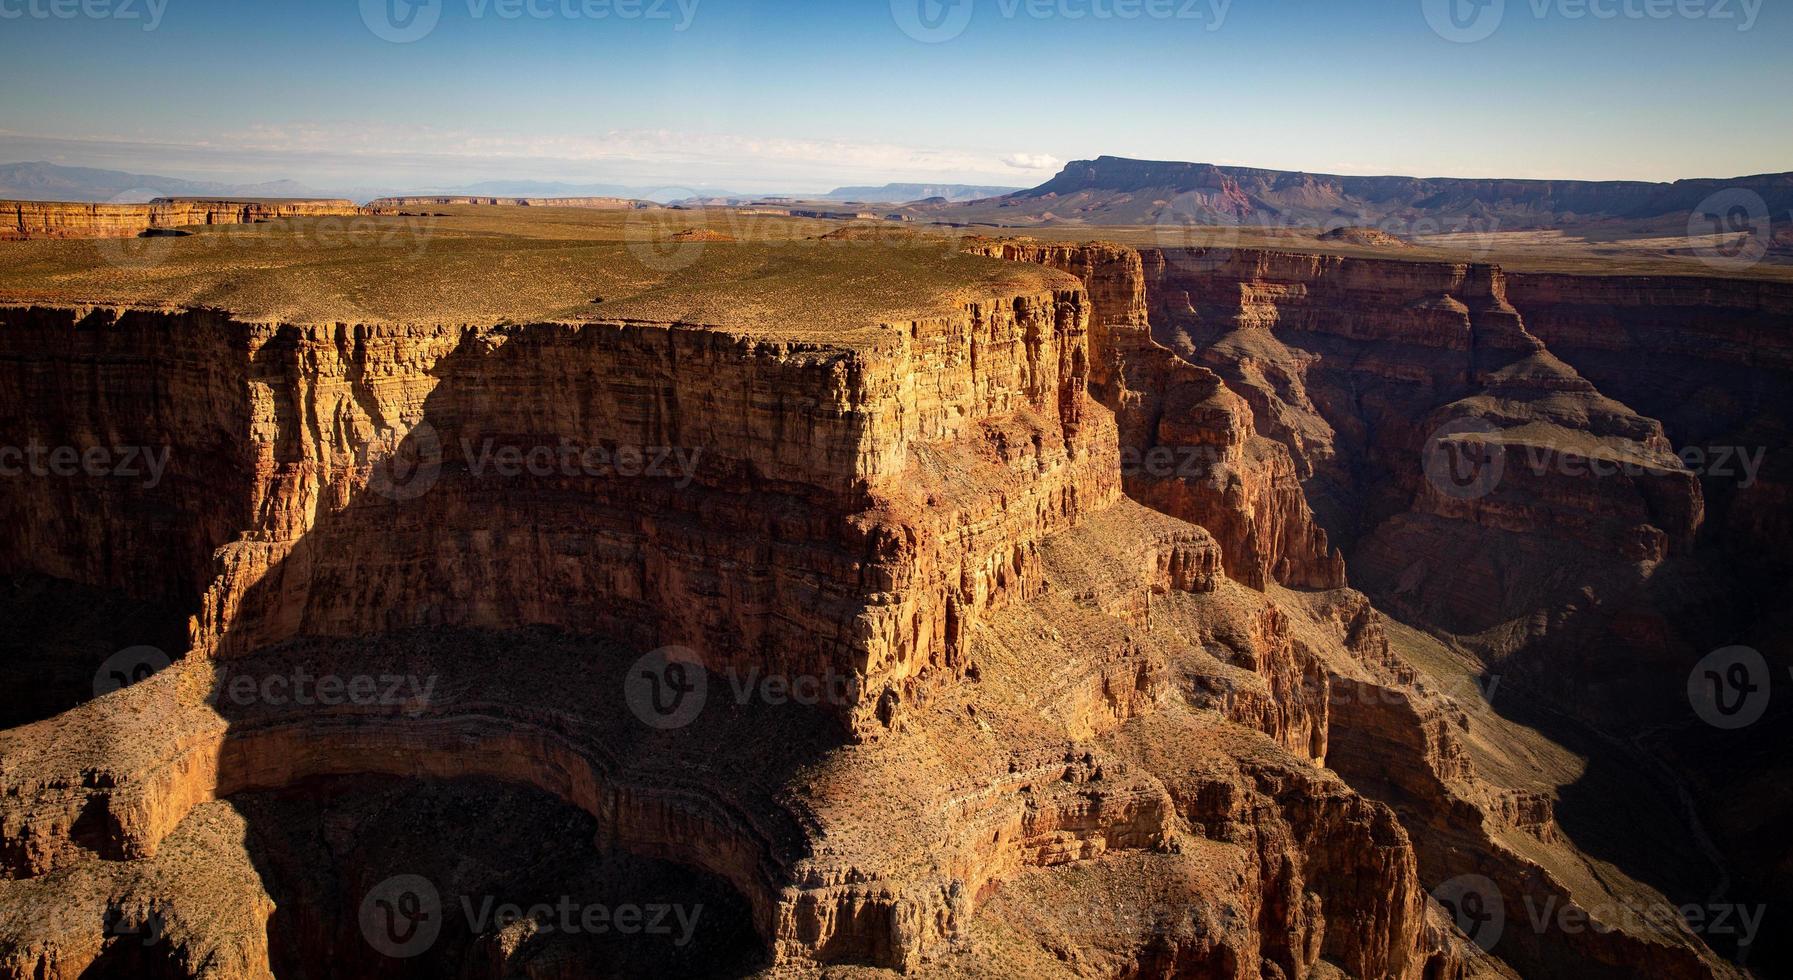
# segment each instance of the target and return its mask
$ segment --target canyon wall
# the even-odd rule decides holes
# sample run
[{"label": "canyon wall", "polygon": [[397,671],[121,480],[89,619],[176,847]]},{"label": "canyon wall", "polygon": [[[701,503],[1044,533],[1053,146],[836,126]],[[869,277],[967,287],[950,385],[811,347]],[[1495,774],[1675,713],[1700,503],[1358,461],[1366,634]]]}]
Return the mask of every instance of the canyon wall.
[{"label": "canyon wall", "polygon": [[237,200],[161,199],[145,204],[109,204],[25,201],[0,201],[0,241],[42,238],[90,238],[135,237],[147,232],[198,225],[247,224],[280,218],[359,215],[363,211],[348,200]]},{"label": "canyon wall", "polygon": [[[4,385],[36,409],[8,419],[7,445],[140,446],[166,457],[169,476],[144,497],[116,477],[21,481],[6,503],[32,532],[7,542],[5,567],[137,592],[206,582],[192,640],[196,652],[226,656],[301,635],[358,635],[403,627],[551,625],[689,645],[707,657],[787,672],[849,675],[871,701],[902,697],[903,687],[929,668],[956,669],[963,630],[986,610],[1036,589],[1038,540],[1119,496],[1109,420],[1086,409],[1085,310],[1078,291],[969,303],[962,315],[893,326],[868,351],[749,340],[720,331],[635,322],[503,327],[297,327],[238,323],[216,314],[7,309]],[[636,473],[565,471],[565,447],[648,454]],[[543,475],[496,473],[509,453],[551,461]],[[443,527],[483,527],[448,541]]]},{"label": "canyon wall", "polygon": [[1211,371],[1188,363],[1152,339],[1148,322],[1144,274],[1139,252],[1120,246],[971,240],[968,250],[1008,260],[1038,263],[1078,275],[1086,284],[1094,311],[1091,329],[1090,394],[1113,412],[1119,427],[1123,481],[1129,496],[1208,529],[1221,542],[1229,576],[1259,588],[1272,581],[1321,589],[1344,584],[1343,560],[1311,517],[1287,451],[1251,431],[1251,410]]},{"label": "canyon wall", "polygon": [[[1625,598],[1671,557],[1691,554],[1705,513],[1701,487],[1676,456],[1660,423],[1603,394],[1529,332],[1498,269],[1482,266],[1374,261],[1245,250],[1144,250],[1135,266],[1120,246],[1022,243],[971,246],[1006,258],[1049,263],[1087,279],[1097,319],[1138,323],[1148,344],[1208,368],[1244,406],[1235,415],[1290,468],[1288,484],[1352,554],[1351,577],[1388,605],[1445,633],[1487,631],[1499,653],[1514,653],[1574,616],[1587,595]],[[1525,900],[1598,901],[1564,886],[1530,850],[1501,839],[1507,827],[1555,848],[1550,801],[1490,784],[1471,769],[1461,737],[1469,722],[1446,701],[1414,690],[1415,672],[1391,652],[1374,612],[1360,597],[1333,610],[1347,623],[1349,657],[1328,659],[1327,760],[1362,792],[1395,806],[1414,839],[1423,878],[1431,886],[1472,873],[1498,881],[1516,918]],[[1572,959],[1621,975],[1647,962],[1666,975],[1709,976],[1716,958],[1616,931],[1600,938],[1548,929],[1510,941],[1501,953],[1539,976]],[[1653,682],[1679,669],[1646,659],[1612,672]],[[1611,684],[1598,659],[1576,664],[1571,685]],[[1171,514],[1181,511],[1159,491],[1128,482],[1128,494]],[[1563,666],[1533,663],[1532,668],[1563,684]],[[1587,460],[1621,464],[1599,473]],[[1551,861],[1577,864],[1571,849]]]},{"label": "canyon wall", "polygon": [[[0,737],[0,908],[34,888],[71,900],[153,887],[113,877],[162,859],[212,800],[334,776],[491,777],[534,787],[597,818],[598,845],[686,862],[739,891],[775,964],[930,969],[1002,920],[1011,942],[969,946],[1011,973],[1012,936],[1050,952],[1066,974],[1185,970],[1234,977],[1500,975],[1425,892],[1465,873],[1497,880],[1516,922],[1530,899],[1590,905],[1617,898],[1549,869],[1584,860],[1557,828],[1550,799],[1493,782],[1468,757],[1487,735],[1392,648],[1379,612],[1344,583],[1343,541],[1368,577],[1404,602],[1448,625],[1506,622],[1602,575],[1633,581],[1696,547],[1704,501],[1658,424],[1606,396],[1529,332],[1498,269],[976,240],[974,251],[1060,269],[1047,289],[966,299],[950,314],[881,325],[849,342],[809,343],[673,322],[252,324],[218,311],[0,307],[0,446],[162,446],[167,470],[155,487],[92,473],[8,483],[3,515],[29,531],[0,545],[0,567],[183,603],[193,618],[188,658],[147,680]],[[1685,928],[1525,932],[1499,950],[1530,974],[1734,976]],[[228,676],[289,676],[297,664],[314,676],[371,672],[430,678],[438,694],[377,709],[242,704],[222,697]],[[640,725],[622,692],[642,651],[675,643],[712,673],[714,709],[679,731]],[[845,677],[841,697],[792,710],[725,701],[729,681],[761,675]],[[6,936],[9,971],[78,974],[107,940]],[[1437,442],[1513,473],[1476,495],[1426,475]],[[1126,884],[1157,889],[1126,921],[1105,922],[1096,898]],[[1635,463],[1591,484],[1554,463],[1565,455]],[[1091,909],[1084,924],[1048,912]]]},{"label": "canyon wall", "polygon": [[[535,786],[598,817],[608,845],[674,858],[720,875],[745,897],[776,960],[912,966],[961,935],[982,901],[1022,873],[1211,845],[1249,876],[1227,886],[1256,912],[1217,952],[1250,977],[1265,958],[1303,974],[1327,957],[1372,975],[1414,977],[1467,956],[1458,937],[1428,928],[1412,850],[1387,813],[1317,770],[1326,750],[1324,675],[1290,615],[1225,579],[1225,548],[1200,528],[1124,501],[1116,419],[1090,397],[1089,299],[1068,276],[1062,289],[967,302],[957,314],[889,325],[855,347],[762,340],[710,328],[624,321],[491,327],[247,324],[216,311],[14,308],[0,310],[0,382],[17,410],[5,417],[5,445],[146,445],[167,449],[164,482],[129,492],[108,473],[9,484],[8,505],[32,534],[7,542],[0,567],[195,603],[187,659],[143,682],[1,737],[0,854],[9,878],[102,875],[152,859],[208,801],[334,775],[491,776]],[[642,648],[680,642],[721,679],[738,671],[848,676],[848,692],[778,738],[749,715],[707,735],[647,736],[618,701],[623,671]],[[224,676],[286,674],[274,661],[320,643],[345,645],[333,661],[305,661],[312,676],[385,669],[442,680],[450,695],[385,711],[272,708],[220,699]],[[1203,769],[1246,752],[1258,761],[1170,790],[1132,745],[1201,745],[1212,719],[1190,712],[1170,677],[1191,668],[1225,674],[1212,688],[1238,743],[1210,746]],[[677,471],[504,473],[492,459],[566,446],[687,450]],[[533,643],[529,670],[494,672],[474,651],[522,628],[604,636],[612,647],[559,662]],[[105,940],[21,943],[63,965],[77,971]],[[1236,652],[1222,665],[1173,626],[1197,621]],[[1034,710],[1043,661],[1060,691]],[[828,715],[859,738],[816,740]],[[1111,741],[1067,758],[1067,739]],[[444,639],[407,662],[418,636]],[[787,781],[808,760],[800,793]]]},{"label": "canyon wall", "polygon": [[1378,596],[1400,596],[1398,609],[1460,634],[1500,629],[1559,597],[1542,595],[1563,563],[1586,568],[1586,577],[1635,582],[1670,556],[1690,551],[1705,509],[1698,482],[1677,457],[1660,423],[1607,396],[1534,337],[1508,299],[1504,274],[1487,266],[1369,260],[1246,250],[1146,252],[1155,328],[1168,342],[1213,368],[1251,404],[1259,432],[1285,445],[1320,519],[1351,555],[1353,580]]}]

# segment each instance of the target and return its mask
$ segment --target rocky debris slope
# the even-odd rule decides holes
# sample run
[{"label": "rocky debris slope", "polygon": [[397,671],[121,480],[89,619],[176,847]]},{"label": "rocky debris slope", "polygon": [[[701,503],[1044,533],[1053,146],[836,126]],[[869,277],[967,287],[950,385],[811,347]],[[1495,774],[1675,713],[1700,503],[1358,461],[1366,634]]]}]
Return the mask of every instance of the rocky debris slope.
[{"label": "rocky debris slope", "polygon": [[[1352,578],[1443,632],[1486,630],[1573,602],[1590,581],[1615,591],[1634,586],[1675,553],[1690,551],[1704,511],[1698,483],[1673,454],[1660,424],[1605,396],[1532,337],[1506,295],[1504,277],[1487,267],[1381,262],[1244,250],[1147,250],[1133,273],[1120,246],[1046,246],[1024,241],[985,249],[1026,261],[1042,261],[1086,276],[1099,321],[1110,311],[1150,328],[1166,345],[1216,372],[1248,407],[1239,414],[1297,470],[1290,480],[1355,553]],[[1466,719],[1450,699],[1427,694],[1425,677],[1391,651],[1373,610],[1359,598],[1331,609],[1348,622],[1357,662],[1379,665],[1372,675],[1334,658],[1330,764],[1362,791],[1397,808],[1415,838],[1424,877],[1433,888],[1471,873],[1497,881],[1513,917],[1541,900],[1625,907],[1606,892],[1621,876],[1589,889],[1584,858],[1554,827],[1550,794],[1499,786],[1476,774],[1465,751]],[[1663,937],[1546,930],[1509,939],[1500,952],[1539,976],[1568,958],[1624,969],[1643,962],[1695,976],[1726,969],[1684,935],[1670,940],[1694,953],[1651,950]],[[1497,462],[1507,476],[1465,489],[1426,464],[1450,439],[1471,439],[1482,463]],[[1564,456],[1626,463],[1608,480],[1560,464]],[[1524,629],[1494,633],[1508,653],[1525,643]],[[1120,272],[1100,277],[1093,254]]]}]

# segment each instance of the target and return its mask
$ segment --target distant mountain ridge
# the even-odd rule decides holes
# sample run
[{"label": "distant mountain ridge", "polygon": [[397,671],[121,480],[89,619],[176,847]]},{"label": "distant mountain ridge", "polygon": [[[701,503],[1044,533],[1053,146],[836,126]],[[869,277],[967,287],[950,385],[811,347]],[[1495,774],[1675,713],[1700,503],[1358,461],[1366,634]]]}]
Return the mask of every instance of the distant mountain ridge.
[{"label": "distant mountain ridge", "polygon": [[126,203],[146,203],[156,197],[309,198],[328,196],[295,181],[283,180],[244,184],[216,181],[203,181],[83,167],[72,167],[40,161],[0,165],[0,198],[24,200]]},{"label": "distant mountain ridge", "polygon": [[827,200],[890,203],[903,203],[933,198],[943,198],[949,201],[966,201],[999,196],[1025,190],[1019,187],[982,185],[952,184],[893,183],[880,186],[855,186],[839,187],[822,197]]},{"label": "distant mountain ridge", "polygon": [[1560,227],[1594,220],[1685,221],[1694,210],[1726,190],[1758,195],[1769,216],[1782,221],[1793,209],[1793,172],[1722,179],[1694,179],[1671,182],[1546,180],[1337,175],[1105,156],[1072,162],[1045,184],[975,205],[999,221],[1052,220],[1098,223],[1145,223],[1182,219],[1201,222],[1277,224],[1326,227],[1384,223],[1427,224],[1440,230],[1489,225],[1512,230]]},{"label": "distant mountain ridge", "polygon": [[489,180],[459,185],[340,188],[320,189],[289,179],[247,184],[199,180],[39,162],[0,164],[0,199],[113,203],[146,203],[157,197],[300,198],[349,198],[362,201],[387,196],[470,196],[538,198],[623,197],[665,202],[690,196],[690,188],[511,180]]}]

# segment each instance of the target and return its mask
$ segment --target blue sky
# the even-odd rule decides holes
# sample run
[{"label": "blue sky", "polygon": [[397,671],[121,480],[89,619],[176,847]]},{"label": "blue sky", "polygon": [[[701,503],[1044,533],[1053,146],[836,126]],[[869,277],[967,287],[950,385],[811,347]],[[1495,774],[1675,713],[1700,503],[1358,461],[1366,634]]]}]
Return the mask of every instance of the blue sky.
[{"label": "blue sky", "polygon": [[317,186],[443,185],[481,179],[606,181],[770,192],[892,180],[1035,184],[1066,160],[1109,154],[1348,173],[1669,180],[1793,169],[1793,4],[1770,0],[849,0],[436,0],[414,7],[406,0],[0,0],[0,162],[31,159],[232,180],[295,178]]}]

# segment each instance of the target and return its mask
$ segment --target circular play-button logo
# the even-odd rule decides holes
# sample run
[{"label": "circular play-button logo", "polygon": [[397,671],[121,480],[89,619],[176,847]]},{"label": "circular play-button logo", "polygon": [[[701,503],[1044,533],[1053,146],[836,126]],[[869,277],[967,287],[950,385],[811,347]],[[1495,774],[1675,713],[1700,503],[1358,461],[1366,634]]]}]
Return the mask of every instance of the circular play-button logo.
[{"label": "circular play-button logo", "polygon": [[1456,877],[1442,883],[1433,891],[1433,896],[1452,916],[1459,930],[1483,950],[1491,950],[1498,942],[1504,930],[1505,922],[1504,900],[1498,888],[1492,880],[1482,875],[1469,874]]},{"label": "circular play-button logo", "polygon": [[431,33],[439,22],[442,11],[442,0],[361,0],[361,12],[364,23],[371,32],[383,40],[393,43],[410,43],[421,39]]},{"label": "circular play-button logo", "polygon": [[1748,646],[1730,646],[1712,652],[1695,664],[1687,680],[1687,694],[1695,713],[1707,723],[1717,728],[1731,730],[1747,727],[1760,719],[1766,711],[1770,698],[1771,676],[1767,662],[1760,652]]},{"label": "circular play-button logo", "polygon": [[930,44],[946,42],[959,37],[969,25],[973,10],[973,0],[889,0],[893,20],[906,35],[915,40]]},{"label": "circular play-button logo", "polygon": [[1440,38],[1455,43],[1474,43],[1492,36],[1500,26],[1504,17],[1506,0],[1420,0],[1426,22]]},{"label": "circular play-button logo", "polygon": [[624,680],[624,695],[630,710],[644,723],[656,729],[667,730],[684,727],[694,721],[702,710],[707,698],[707,673],[700,657],[695,651],[680,646],[666,646],[648,653],[633,664]]},{"label": "circular play-button logo", "polygon": [[369,945],[386,956],[401,959],[415,957],[427,951],[435,942],[441,931],[444,916],[440,894],[431,880],[418,875],[404,874],[386,879],[369,890],[360,906],[359,923],[362,933]]}]

